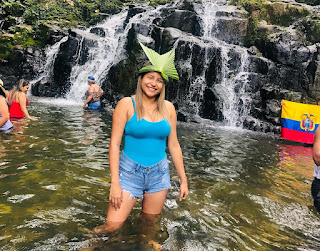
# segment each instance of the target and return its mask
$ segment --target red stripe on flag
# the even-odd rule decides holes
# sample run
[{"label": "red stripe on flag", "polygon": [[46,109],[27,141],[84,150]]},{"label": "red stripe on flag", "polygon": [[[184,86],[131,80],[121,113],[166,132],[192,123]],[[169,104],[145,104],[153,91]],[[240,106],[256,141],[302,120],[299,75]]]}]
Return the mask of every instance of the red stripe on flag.
[{"label": "red stripe on flag", "polygon": [[297,131],[285,128],[281,128],[281,138],[282,138],[294,141],[310,144],[313,144],[314,142],[314,133],[310,133]]}]

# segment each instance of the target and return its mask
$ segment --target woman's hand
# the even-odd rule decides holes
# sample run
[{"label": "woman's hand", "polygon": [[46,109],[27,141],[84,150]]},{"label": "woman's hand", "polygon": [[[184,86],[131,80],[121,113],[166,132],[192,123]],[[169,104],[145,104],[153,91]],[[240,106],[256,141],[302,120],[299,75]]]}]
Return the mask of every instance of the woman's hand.
[{"label": "woman's hand", "polygon": [[187,197],[189,193],[187,182],[186,180],[181,182],[180,183],[180,190],[179,201],[183,200],[181,199],[185,200]]},{"label": "woman's hand", "polygon": [[39,119],[32,117],[27,118],[34,121],[37,121]]},{"label": "woman's hand", "polygon": [[112,183],[111,185],[109,199],[112,206],[115,210],[120,209],[121,204],[123,200],[123,196],[122,189],[120,185],[120,183],[116,182],[118,183]]}]

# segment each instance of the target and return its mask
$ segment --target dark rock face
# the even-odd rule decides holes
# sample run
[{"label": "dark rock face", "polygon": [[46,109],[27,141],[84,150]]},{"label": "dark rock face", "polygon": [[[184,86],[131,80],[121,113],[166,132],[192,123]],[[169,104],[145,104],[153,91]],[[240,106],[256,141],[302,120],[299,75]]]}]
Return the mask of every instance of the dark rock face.
[{"label": "dark rock face", "polygon": [[180,30],[186,32],[190,33],[198,37],[201,33],[201,28],[199,22],[199,18],[194,12],[182,10],[177,10],[175,11],[174,11],[170,14],[160,23],[158,24],[162,27],[172,27]]},{"label": "dark rock face", "polygon": [[218,104],[219,99],[217,95],[214,90],[207,88],[204,92],[203,101],[201,109],[201,114],[200,112],[201,117],[208,119],[217,121],[221,121],[223,116],[217,107],[218,107],[217,102]]},{"label": "dark rock face", "polygon": [[17,47],[9,61],[0,62],[0,76],[4,83],[6,90],[12,89],[14,85],[18,83],[20,79],[25,78],[23,79],[32,80],[36,75],[40,74],[42,64],[44,63],[45,57],[45,53],[39,49],[35,47],[30,47],[27,49]]},{"label": "dark rock face", "polygon": [[234,44],[239,45],[243,44],[243,41],[247,34],[248,19],[239,18],[235,18],[237,19],[218,19],[217,28],[217,38],[218,38],[223,41]]},{"label": "dark rock face", "polygon": [[95,27],[91,29],[90,32],[99,36],[103,37],[107,36],[106,35],[105,31],[101,28],[97,27]]}]

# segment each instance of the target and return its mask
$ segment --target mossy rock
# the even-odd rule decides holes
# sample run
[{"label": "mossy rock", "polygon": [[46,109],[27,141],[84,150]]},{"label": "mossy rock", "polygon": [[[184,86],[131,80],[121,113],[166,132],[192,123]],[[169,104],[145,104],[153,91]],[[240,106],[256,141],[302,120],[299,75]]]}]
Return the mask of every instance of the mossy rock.
[{"label": "mossy rock", "polygon": [[232,0],[233,4],[243,7],[247,11],[252,18],[256,18],[259,20],[266,20],[268,24],[271,24],[284,26],[288,26],[299,19],[305,17],[310,14],[310,11],[304,7],[280,2],[276,2],[274,3],[269,1],[263,0]]},{"label": "mossy rock", "polygon": [[308,17],[303,19],[300,24],[299,26],[299,30],[305,35],[306,42],[307,41],[313,44],[315,43],[319,43],[320,41],[320,18],[316,16],[311,16],[313,17]]},{"label": "mossy rock", "polygon": [[290,26],[294,22],[297,20],[310,14],[310,11],[300,6],[295,6],[284,3],[269,3],[269,2],[264,4],[261,10],[262,14],[261,18],[265,20],[270,24],[272,24],[284,26]]},{"label": "mossy rock", "polygon": [[137,80],[136,76],[135,76],[137,71],[135,59],[129,57],[129,58],[120,62],[115,66],[111,68],[110,73],[110,83],[111,81],[113,87],[112,90],[119,94],[126,96],[129,96],[133,94],[136,88]]},{"label": "mossy rock", "polygon": [[270,30],[264,29],[259,29],[258,23],[264,20],[270,27],[274,25],[287,27],[300,20],[310,15],[310,11],[302,6],[296,5],[280,2],[272,2],[264,0],[230,0],[234,4],[243,7],[248,13],[248,18],[249,22],[248,26],[247,37],[245,38],[244,45],[248,47],[255,44],[257,40],[262,40],[267,39],[268,34]]},{"label": "mossy rock", "polygon": [[0,60],[7,60],[12,52],[14,48],[14,35],[10,34],[2,34],[4,35],[0,35]]}]

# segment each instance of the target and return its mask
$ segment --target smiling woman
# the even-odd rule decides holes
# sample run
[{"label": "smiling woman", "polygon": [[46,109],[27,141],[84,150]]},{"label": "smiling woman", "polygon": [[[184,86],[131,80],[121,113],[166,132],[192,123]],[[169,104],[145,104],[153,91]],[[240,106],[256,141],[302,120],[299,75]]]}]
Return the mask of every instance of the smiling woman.
[{"label": "smiling woman", "polygon": [[9,111],[10,115],[10,118],[17,118],[17,119],[25,117],[32,120],[37,120],[37,119],[30,116],[27,110],[27,106],[29,103],[29,101],[26,94],[27,94],[28,90],[29,90],[30,84],[29,82],[23,79],[21,79],[9,94],[8,98],[10,107]]},{"label": "smiling woman", "polygon": [[[113,113],[112,130],[109,149],[109,157],[111,177],[110,201],[107,216],[107,220],[105,224],[94,229],[95,233],[110,232],[120,228],[126,220],[139,197],[142,198],[142,222],[153,222],[162,211],[170,183],[169,165],[166,154],[166,139],[168,139],[168,147],[173,162],[180,179],[180,187],[179,200],[186,199],[189,192],[183,162],[182,153],[176,132],[177,118],[175,108],[171,102],[165,100],[165,81],[168,81],[168,77],[179,78],[174,65],[174,50],[161,55],[141,44],[143,49],[152,64],[142,68],[139,72],[136,94],[131,97],[124,97],[118,104]],[[120,155],[120,146],[123,134],[125,139],[124,150]]]}]

